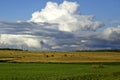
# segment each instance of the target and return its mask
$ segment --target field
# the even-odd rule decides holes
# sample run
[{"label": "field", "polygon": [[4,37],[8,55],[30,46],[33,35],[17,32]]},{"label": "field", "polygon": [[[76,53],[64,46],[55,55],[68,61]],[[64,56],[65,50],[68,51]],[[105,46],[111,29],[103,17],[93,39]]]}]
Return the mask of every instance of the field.
[{"label": "field", "polygon": [[36,52],[24,51],[8,50],[0,50],[0,61],[3,62],[55,62],[68,63],[72,63],[87,62],[120,62],[120,52]]},{"label": "field", "polygon": [[7,50],[0,50],[0,80],[120,80],[120,53],[118,52],[35,52],[25,51]]},{"label": "field", "polygon": [[55,64],[51,63],[0,63],[0,80],[120,80],[120,63],[87,63],[71,64],[67,64],[53,63]]}]

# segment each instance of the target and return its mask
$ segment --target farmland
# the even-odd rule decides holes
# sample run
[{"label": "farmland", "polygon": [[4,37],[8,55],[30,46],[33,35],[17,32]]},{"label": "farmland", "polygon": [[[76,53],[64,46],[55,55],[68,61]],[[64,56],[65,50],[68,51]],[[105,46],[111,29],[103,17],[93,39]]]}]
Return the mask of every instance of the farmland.
[{"label": "farmland", "polygon": [[55,62],[68,63],[72,63],[87,62],[120,62],[120,52],[36,52],[24,51],[8,50],[0,50],[0,61],[15,62]]},{"label": "farmland", "polygon": [[7,50],[0,50],[0,80],[120,80],[120,53],[118,52],[111,52],[107,51],[103,52],[37,52],[25,51]]},{"label": "farmland", "polygon": [[0,80],[119,80],[120,78],[120,63],[85,63],[73,64],[69,64],[53,63],[55,64],[51,63],[0,63]]}]

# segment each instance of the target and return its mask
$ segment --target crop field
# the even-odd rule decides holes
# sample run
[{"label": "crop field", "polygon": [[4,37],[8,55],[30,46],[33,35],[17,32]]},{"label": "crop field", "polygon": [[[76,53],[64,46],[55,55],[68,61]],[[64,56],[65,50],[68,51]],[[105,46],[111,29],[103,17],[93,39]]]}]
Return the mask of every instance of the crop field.
[{"label": "crop field", "polygon": [[3,62],[55,62],[68,63],[72,63],[87,62],[120,62],[120,52],[36,52],[24,51],[8,50],[0,50],[0,61]]},{"label": "crop field", "polygon": [[64,63],[65,64],[57,63],[52,64],[54,63],[6,63],[2,62],[4,63],[0,63],[0,80],[120,80],[120,63],[82,63],[76,64],[70,63],[72,64]]},{"label": "crop field", "polygon": [[35,52],[25,51],[7,50],[0,50],[0,80],[120,80],[120,53],[118,52]]}]

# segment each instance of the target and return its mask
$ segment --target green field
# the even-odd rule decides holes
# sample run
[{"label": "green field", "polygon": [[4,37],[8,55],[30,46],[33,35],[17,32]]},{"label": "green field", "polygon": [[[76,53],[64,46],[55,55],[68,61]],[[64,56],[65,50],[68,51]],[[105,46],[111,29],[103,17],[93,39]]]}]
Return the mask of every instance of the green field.
[{"label": "green field", "polygon": [[119,62],[115,63],[83,63],[71,64],[73,63],[69,64],[54,63],[6,63],[2,62],[4,63],[0,63],[0,80],[120,80],[120,64]]}]

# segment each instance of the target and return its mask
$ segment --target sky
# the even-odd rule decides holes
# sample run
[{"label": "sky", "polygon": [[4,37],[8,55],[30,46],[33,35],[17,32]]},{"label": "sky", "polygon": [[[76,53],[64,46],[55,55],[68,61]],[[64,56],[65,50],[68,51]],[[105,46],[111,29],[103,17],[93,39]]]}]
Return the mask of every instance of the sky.
[{"label": "sky", "polygon": [[31,0],[0,0],[0,47],[3,48],[15,48],[29,50],[83,50],[106,49],[120,49],[120,15],[119,17],[120,11],[120,0],[64,0],[66,1],[60,0],[35,0],[37,1]]},{"label": "sky", "polygon": [[[57,2],[59,4],[63,2],[63,0],[35,0],[37,1],[31,0],[0,0],[0,20],[7,21],[15,21],[21,19],[19,20],[23,20],[25,21],[31,18],[31,14],[35,11],[40,10],[45,7],[46,3],[49,1]],[[120,0],[70,0],[68,1],[73,1],[78,2],[79,5],[80,3],[80,13],[82,14],[91,15],[95,15],[96,17],[95,19],[104,21],[109,20],[120,20],[120,15],[119,17],[120,12],[119,7],[120,9]]]}]

